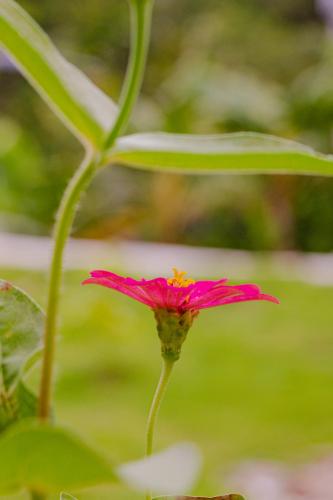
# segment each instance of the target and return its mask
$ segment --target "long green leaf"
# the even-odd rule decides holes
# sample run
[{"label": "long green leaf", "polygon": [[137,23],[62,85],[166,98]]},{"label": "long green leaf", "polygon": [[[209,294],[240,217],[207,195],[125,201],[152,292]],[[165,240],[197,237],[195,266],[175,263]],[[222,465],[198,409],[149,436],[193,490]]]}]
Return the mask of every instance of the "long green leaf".
[{"label": "long green leaf", "polygon": [[272,136],[255,133],[240,133],[206,136],[184,135],[160,133],[145,133],[122,137],[117,142],[116,148],[110,152],[109,161],[148,170],[155,170],[172,171],[182,173],[214,173],[289,174],[333,175],[333,156],[325,156],[302,144]]},{"label": "long green leaf", "polygon": [[23,380],[24,373],[36,360],[41,348],[41,343],[44,321],[44,314],[38,305],[24,292],[5,281],[0,280],[0,432],[13,422],[36,414],[37,406],[36,397],[25,386]]},{"label": "long green leaf", "polygon": [[83,143],[91,143],[96,146],[100,145],[106,132],[110,130],[116,115],[117,108],[113,102],[104,94],[79,70],[63,58],[49,38],[28,14],[13,0],[0,0],[0,44],[13,60],[20,70],[50,106]]},{"label": "long green leaf", "polygon": [[97,485],[103,483],[115,482],[116,478],[111,465],[107,459],[81,441],[79,437],[69,431],[62,428],[42,425],[34,421],[27,421],[14,426],[0,438],[0,455],[1,459],[0,476],[0,494],[4,494],[17,491],[23,488],[44,493],[52,492],[56,493],[63,490],[68,490]]}]

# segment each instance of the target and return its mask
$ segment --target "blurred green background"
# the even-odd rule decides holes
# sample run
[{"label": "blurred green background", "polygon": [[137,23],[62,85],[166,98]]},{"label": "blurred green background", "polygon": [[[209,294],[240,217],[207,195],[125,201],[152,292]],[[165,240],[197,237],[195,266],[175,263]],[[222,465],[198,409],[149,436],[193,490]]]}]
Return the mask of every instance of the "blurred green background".
[{"label": "blurred green background", "polygon": [[[194,493],[214,496],[232,489],[226,478],[241,460],[259,459],[281,461],[291,466],[320,457],[332,450],[333,436],[333,370],[332,357],[333,289],[294,283],[260,281],[264,289],[281,298],[281,306],[265,302],[237,304],[201,312],[184,345],[181,359],[176,365],[158,422],[156,444],[157,451],[179,441],[193,441],[201,448],[204,460],[204,469]],[[143,454],[146,417],[160,369],[160,348],[152,313],[143,305],[101,287],[80,287],[79,283],[87,274],[83,272],[66,273],[62,307],[61,336],[58,343],[56,402],[57,419],[83,435],[118,462],[139,459]],[[25,288],[44,304],[45,277],[37,273],[2,270],[1,275]],[[121,488],[109,487],[77,492],[79,500],[140,500],[143,496]],[[24,495],[5,500],[27,500]]]},{"label": "blurred green background", "polygon": [[[333,288],[266,280],[261,275],[258,280],[268,293],[276,294],[283,302],[279,307],[264,303],[241,304],[201,313],[185,345],[182,362],[177,367],[160,417],[157,449],[185,439],[197,442],[204,454],[205,471],[195,493],[212,495],[225,490],[228,473],[241,459],[260,458],[295,463],[320,455],[324,444],[333,442],[332,356]],[[131,131],[160,130],[193,133],[215,133],[248,130],[277,134],[304,142],[324,152],[332,152],[333,82],[333,40],[328,21],[311,0],[157,0],[150,57],[142,94],[131,125]],[[256,250],[293,250],[327,252],[333,250],[333,180],[325,178],[288,176],[188,176],[145,173],[115,166],[99,173],[85,197],[75,223],[75,236],[100,239],[117,238]],[[87,273],[67,273],[62,305],[61,336],[58,347],[56,406],[58,419],[86,435],[119,462],[142,457],[146,415],[159,370],[159,348],[151,313],[139,304],[98,287],[82,288],[78,285]],[[0,59],[0,230],[49,236],[62,191],[83,154],[76,142],[4,57]],[[128,14],[126,0],[19,1],[44,27],[68,59],[77,64],[114,99],[118,97],[128,54]],[[46,279],[44,274],[3,269],[1,277],[15,282],[45,304]],[[122,489],[100,489],[78,495],[81,500],[132,500],[142,497]]]},{"label": "blurred green background", "polygon": [[[159,130],[194,133],[214,133],[249,130],[271,133],[302,141],[326,152],[332,151],[333,92],[331,84],[333,73],[332,36],[328,27],[328,13],[320,16],[318,5],[312,0],[161,0],[156,2],[151,50],[143,91],[132,122],[132,131]],[[187,177],[145,173],[114,167],[101,172],[89,190],[76,223],[76,235],[98,238],[119,237],[247,249],[298,249],[306,251],[331,251],[333,246],[331,198],[333,193],[333,180],[303,177]],[[56,208],[65,185],[81,157],[80,147],[27,84],[5,60],[1,58],[0,99],[1,112],[0,133],[0,229],[38,234],[49,234]],[[84,70],[105,91],[117,100],[125,69],[128,51],[128,13],[126,0],[42,1],[21,0],[22,4],[48,32],[66,56]]]}]

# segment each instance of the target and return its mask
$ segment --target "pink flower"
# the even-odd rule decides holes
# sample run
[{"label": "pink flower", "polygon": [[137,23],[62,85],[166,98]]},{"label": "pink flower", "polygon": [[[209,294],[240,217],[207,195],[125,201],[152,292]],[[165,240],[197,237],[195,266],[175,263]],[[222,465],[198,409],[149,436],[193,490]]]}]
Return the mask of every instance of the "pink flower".
[{"label": "pink flower", "polygon": [[257,300],[263,300],[280,303],[275,297],[262,293],[259,287],[253,284],[233,285],[227,285],[227,280],[223,279],[215,281],[195,281],[183,278],[186,273],[174,270],[174,278],[159,277],[151,280],[126,278],[104,270],[96,270],[91,272],[91,277],[85,280],[82,284],[96,284],[107,287],[120,292],[150,307],[154,312],[157,323],[157,329],[161,344],[162,355],[165,360],[173,362],[179,359],[181,348],[194,319],[202,309],[238,302]]},{"label": "pink flower", "polygon": [[223,279],[215,281],[195,281],[184,278],[185,273],[174,270],[174,277],[168,279],[163,277],[159,277],[151,280],[126,278],[104,270],[95,270],[91,272],[91,277],[85,280],[82,284],[95,284],[107,287],[120,292],[148,306],[154,310],[163,309],[176,312],[181,314],[187,311],[197,312],[201,309],[219,306],[232,303],[256,300],[264,300],[279,303],[278,299],[270,295],[263,294],[258,286],[252,284],[234,285],[227,285],[227,279]]}]

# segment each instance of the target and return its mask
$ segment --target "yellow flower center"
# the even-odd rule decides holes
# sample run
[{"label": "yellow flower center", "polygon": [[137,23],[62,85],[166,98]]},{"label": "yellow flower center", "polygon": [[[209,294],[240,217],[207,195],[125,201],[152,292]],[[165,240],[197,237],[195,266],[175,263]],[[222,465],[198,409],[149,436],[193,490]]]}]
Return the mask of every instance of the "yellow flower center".
[{"label": "yellow flower center", "polygon": [[179,271],[177,268],[173,268],[174,277],[167,279],[168,284],[173,286],[176,287],[186,287],[190,285],[195,283],[195,281],[191,279],[185,279],[184,277],[187,273],[183,271]]}]

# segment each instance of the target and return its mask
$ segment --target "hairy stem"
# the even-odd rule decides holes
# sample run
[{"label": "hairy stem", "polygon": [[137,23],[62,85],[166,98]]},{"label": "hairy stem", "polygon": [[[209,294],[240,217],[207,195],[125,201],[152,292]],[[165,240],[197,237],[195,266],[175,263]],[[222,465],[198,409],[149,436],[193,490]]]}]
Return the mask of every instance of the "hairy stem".
[{"label": "hairy stem", "polygon": [[59,306],[59,300],[62,272],[63,258],[64,248],[70,232],[76,209],[82,193],[89,183],[93,176],[97,162],[92,154],[87,154],[79,169],[78,169],[67,187],[63,197],[58,212],[54,232],[54,246],[50,272],[48,297],[46,313],[46,320],[44,336],[44,348],[39,403],[39,417],[44,420],[48,419],[50,415],[50,404],[52,387],[57,321]]},{"label": "hairy stem", "polygon": [[70,233],[77,206],[82,194],[89,184],[97,168],[104,164],[103,155],[106,150],[112,148],[119,134],[127,125],[141,86],[145,67],[147,50],[150,35],[151,15],[153,0],[130,0],[131,12],[131,50],[127,73],[120,100],[118,116],[109,134],[107,135],[103,149],[99,154],[87,152],[85,159],[67,187],[61,202],[57,217],[54,233],[54,246],[50,272],[49,286],[44,337],[44,347],[39,402],[39,416],[41,420],[49,420],[50,414],[55,348],[60,291],[62,276],[63,255],[66,242]]},{"label": "hairy stem", "polygon": [[[153,443],[155,426],[157,417],[170,377],[174,365],[174,361],[167,359],[163,359],[163,363],[160,377],[153,399],[150,409],[147,425],[146,444],[146,456],[151,456],[153,449]],[[148,492],[146,495],[146,500],[151,500],[152,498],[151,493]]]}]

